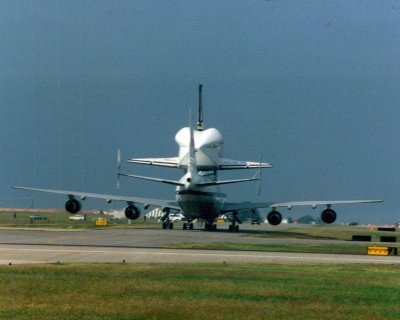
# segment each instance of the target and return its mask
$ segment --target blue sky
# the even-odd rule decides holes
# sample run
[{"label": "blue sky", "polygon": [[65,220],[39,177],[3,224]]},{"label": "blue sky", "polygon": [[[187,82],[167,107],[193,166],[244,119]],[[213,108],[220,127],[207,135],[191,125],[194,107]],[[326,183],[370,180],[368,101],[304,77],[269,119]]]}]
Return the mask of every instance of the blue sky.
[{"label": "blue sky", "polygon": [[[339,222],[392,223],[400,220],[398,208],[399,186],[400,62],[400,6],[397,1],[234,1],[89,1],[16,1],[0,1],[0,124],[1,140],[0,201],[2,207],[27,207],[34,203],[35,207],[63,207],[64,199],[59,196],[31,194],[12,190],[10,184],[115,194],[116,150],[122,148],[123,157],[175,156],[179,150],[173,138],[180,128],[187,125],[189,108],[197,109],[197,84],[203,83],[205,127],[218,127],[225,139],[225,157],[257,161],[260,155],[275,168],[263,171],[262,194],[258,197],[256,184],[225,186],[229,200],[271,201],[357,199],[384,199],[382,205],[338,206]],[[124,179],[119,193],[168,199],[174,197],[173,187]],[[179,179],[181,171],[124,164],[124,171]],[[123,203],[104,204],[98,201],[86,201],[85,208],[123,208]],[[251,176],[250,172],[222,173],[223,178]],[[291,216],[317,212],[304,208],[291,211]]]}]

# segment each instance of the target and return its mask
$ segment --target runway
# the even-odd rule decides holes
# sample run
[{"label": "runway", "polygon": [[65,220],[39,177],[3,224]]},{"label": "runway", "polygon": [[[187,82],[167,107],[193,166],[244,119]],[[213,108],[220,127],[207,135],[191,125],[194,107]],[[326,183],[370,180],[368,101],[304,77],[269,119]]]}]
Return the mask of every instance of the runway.
[{"label": "runway", "polygon": [[167,245],[182,242],[249,242],[253,243],[262,242],[315,242],[315,240],[261,239],[246,237],[246,233],[206,232],[199,230],[192,231],[174,230],[134,229],[105,229],[103,230],[53,231],[47,230],[31,230],[27,231],[9,230],[0,230],[0,264],[20,264],[43,263],[83,263],[87,262],[102,263],[223,263],[293,263],[300,264],[359,263],[390,264],[400,264],[400,257],[356,255],[320,254],[242,251],[212,250],[166,249],[162,247]]},{"label": "runway", "polygon": [[399,257],[364,256],[352,255],[291,253],[213,250],[162,249],[158,248],[129,248],[103,247],[42,245],[0,245],[0,264],[6,265],[10,264],[55,263],[85,263],[89,262],[96,263],[222,263],[280,263],[313,264],[368,263],[379,264],[400,264]]}]

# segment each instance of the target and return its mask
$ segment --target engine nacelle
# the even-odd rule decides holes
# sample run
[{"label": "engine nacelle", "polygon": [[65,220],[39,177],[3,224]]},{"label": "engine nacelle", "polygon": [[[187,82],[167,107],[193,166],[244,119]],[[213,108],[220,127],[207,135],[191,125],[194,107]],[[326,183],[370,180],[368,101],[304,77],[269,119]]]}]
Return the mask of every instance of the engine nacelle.
[{"label": "engine nacelle", "polygon": [[323,211],[322,210],[321,216],[321,220],[325,223],[329,224],[333,223],[336,219],[337,216],[335,211],[329,208],[328,208]]},{"label": "engine nacelle", "polygon": [[73,198],[71,199],[69,199],[65,204],[65,210],[70,213],[72,214],[76,214],[77,213],[81,210],[82,206],[80,202],[77,200]]},{"label": "engine nacelle", "polygon": [[282,216],[281,215],[278,211],[274,210],[267,215],[267,219],[268,223],[275,226],[280,224],[282,220]]},{"label": "engine nacelle", "polygon": [[125,208],[125,215],[127,219],[131,220],[135,220],[139,218],[140,216],[140,211],[137,207],[133,205],[129,205],[129,206]]}]

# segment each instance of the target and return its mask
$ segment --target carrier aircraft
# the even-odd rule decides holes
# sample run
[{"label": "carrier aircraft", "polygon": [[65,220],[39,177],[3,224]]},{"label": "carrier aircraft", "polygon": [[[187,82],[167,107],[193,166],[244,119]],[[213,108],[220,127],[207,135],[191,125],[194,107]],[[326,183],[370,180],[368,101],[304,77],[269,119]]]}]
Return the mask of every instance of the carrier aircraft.
[{"label": "carrier aircraft", "polygon": [[[204,221],[205,230],[217,230],[216,220],[223,215],[230,220],[229,231],[238,232],[243,212],[252,212],[256,215],[259,208],[269,208],[267,219],[268,223],[275,226],[281,224],[282,216],[277,208],[284,208],[291,209],[296,206],[309,206],[314,209],[318,206],[322,206],[321,221],[330,224],[336,220],[336,212],[332,209],[332,205],[347,204],[378,203],[382,200],[349,200],[315,201],[265,202],[232,202],[226,201],[226,194],[221,191],[221,185],[242,183],[256,181],[260,184],[261,170],[273,167],[271,164],[263,162],[234,160],[224,157],[224,140],[220,132],[214,128],[204,129],[203,120],[202,85],[199,85],[198,123],[194,129],[190,115],[189,126],[183,128],[176,134],[175,139],[179,147],[179,153],[178,157],[162,158],[133,158],[128,160],[129,163],[180,169],[185,172],[179,180],[172,180],[155,177],[142,176],[134,174],[121,172],[121,158],[119,150],[117,156],[118,165],[117,182],[118,190],[120,177],[125,177],[172,185],[176,187],[175,192],[175,199],[171,200],[154,199],[131,196],[112,195],[73,191],[14,186],[14,189],[66,195],[65,210],[72,214],[78,213],[82,208],[82,201],[89,198],[104,199],[109,203],[113,201],[126,201],[125,215],[128,219],[133,220],[138,219],[141,213],[138,204],[142,204],[145,210],[150,206],[160,207],[164,213],[161,226],[165,229],[173,229],[173,224],[170,218],[170,213],[181,213],[187,221],[182,224],[183,229],[193,229],[193,220],[198,219]],[[256,171],[254,175],[245,179],[218,180],[218,172],[224,170],[250,170]]]}]

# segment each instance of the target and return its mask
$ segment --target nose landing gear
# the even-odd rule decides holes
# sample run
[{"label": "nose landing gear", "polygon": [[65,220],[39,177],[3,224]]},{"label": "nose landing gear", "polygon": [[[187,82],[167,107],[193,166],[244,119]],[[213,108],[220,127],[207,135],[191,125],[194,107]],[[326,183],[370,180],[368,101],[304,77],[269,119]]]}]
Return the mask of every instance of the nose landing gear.
[{"label": "nose landing gear", "polygon": [[183,230],[188,230],[186,229],[193,230],[193,222],[191,222],[185,223],[187,222],[183,223]]},{"label": "nose landing gear", "polygon": [[216,231],[217,229],[217,225],[213,222],[215,221],[209,222],[207,221],[205,224],[205,230],[208,231]]}]

